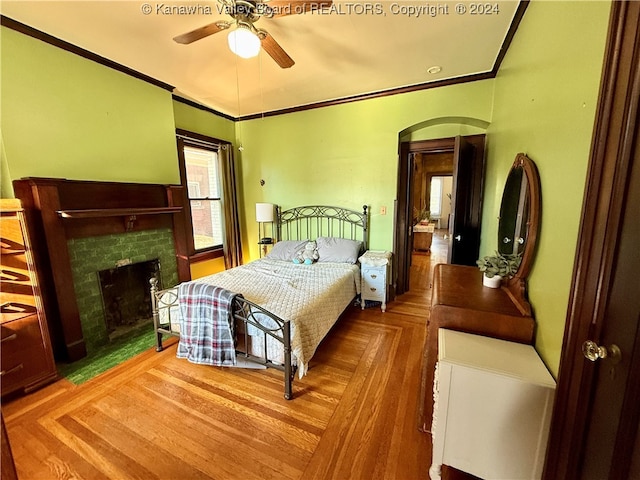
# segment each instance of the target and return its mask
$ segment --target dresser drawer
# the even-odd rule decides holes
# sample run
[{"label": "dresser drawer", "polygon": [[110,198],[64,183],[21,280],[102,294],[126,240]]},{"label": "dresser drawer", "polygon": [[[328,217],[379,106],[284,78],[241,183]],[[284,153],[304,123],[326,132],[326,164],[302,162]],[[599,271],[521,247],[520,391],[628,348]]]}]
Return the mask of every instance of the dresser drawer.
[{"label": "dresser drawer", "polygon": [[362,295],[365,300],[382,301],[386,300],[386,294],[384,289],[368,286],[364,286],[363,289]]},{"label": "dresser drawer", "polygon": [[362,268],[362,276],[363,282],[369,285],[379,286],[384,289],[385,281],[385,267],[381,268]]},{"label": "dresser drawer", "polygon": [[3,323],[0,327],[1,340],[0,363],[2,390],[2,395],[29,385],[44,376],[49,375],[53,368],[54,373],[56,368],[52,365],[51,354],[45,346],[37,314],[35,314],[21,319]]},{"label": "dresser drawer", "polygon": [[2,221],[0,257],[0,321],[4,322],[25,317],[37,313],[33,287],[34,280],[27,261],[20,223],[18,217],[3,216]]},{"label": "dresser drawer", "polygon": [[[35,304],[35,297],[28,298],[28,297],[16,299],[15,296],[7,298],[9,295],[2,295],[0,298],[0,323],[4,324],[15,320],[22,319],[33,315],[37,315],[37,308]],[[0,288],[4,288],[5,284],[0,284]]]},{"label": "dresser drawer", "polygon": [[377,300],[382,301],[386,298],[385,277],[385,272],[384,268],[366,268],[362,270],[362,293],[364,297],[369,300]]}]

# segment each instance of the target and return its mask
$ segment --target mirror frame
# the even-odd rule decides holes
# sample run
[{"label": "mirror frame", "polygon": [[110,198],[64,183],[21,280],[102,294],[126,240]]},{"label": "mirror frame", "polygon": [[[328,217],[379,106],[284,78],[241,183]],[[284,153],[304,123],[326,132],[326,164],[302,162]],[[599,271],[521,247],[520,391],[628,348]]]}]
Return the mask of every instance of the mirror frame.
[{"label": "mirror frame", "polygon": [[[509,173],[507,179],[514,169],[522,169],[524,174],[523,178],[527,178],[527,194],[529,201],[529,209],[526,224],[526,237],[523,250],[521,263],[518,270],[514,276],[506,281],[506,285],[509,290],[523,298],[525,297],[526,280],[531,270],[537,248],[537,239],[540,226],[541,206],[541,190],[539,173],[535,164],[525,153],[518,153]],[[498,236],[500,236],[500,228],[498,228]],[[500,237],[497,242],[501,242]]]}]

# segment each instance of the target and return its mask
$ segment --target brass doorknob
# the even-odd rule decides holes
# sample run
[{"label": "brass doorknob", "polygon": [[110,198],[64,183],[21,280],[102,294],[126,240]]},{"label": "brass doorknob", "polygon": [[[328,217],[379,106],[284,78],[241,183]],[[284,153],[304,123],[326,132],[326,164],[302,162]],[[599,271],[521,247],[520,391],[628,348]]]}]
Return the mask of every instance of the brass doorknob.
[{"label": "brass doorknob", "polygon": [[622,354],[620,348],[614,344],[607,348],[603,346],[598,346],[595,342],[588,340],[582,344],[582,350],[584,357],[594,362],[600,359],[610,358],[615,365],[620,362]]}]

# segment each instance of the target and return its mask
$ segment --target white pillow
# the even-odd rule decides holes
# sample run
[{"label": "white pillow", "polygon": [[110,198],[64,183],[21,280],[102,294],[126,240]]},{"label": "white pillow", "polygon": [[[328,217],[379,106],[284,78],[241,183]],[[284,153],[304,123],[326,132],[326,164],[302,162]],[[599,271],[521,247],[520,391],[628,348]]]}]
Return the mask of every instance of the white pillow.
[{"label": "white pillow", "polygon": [[318,262],[350,263],[355,264],[359,256],[363,242],[361,241],[331,237],[320,237],[316,240],[319,257]]},{"label": "white pillow", "polygon": [[278,242],[274,244],[271,250],[267,255],[268,258],[277,260],[292,261],[298,251],[304,248],[308,242],[307,238],[303,240],[287,240]]}]

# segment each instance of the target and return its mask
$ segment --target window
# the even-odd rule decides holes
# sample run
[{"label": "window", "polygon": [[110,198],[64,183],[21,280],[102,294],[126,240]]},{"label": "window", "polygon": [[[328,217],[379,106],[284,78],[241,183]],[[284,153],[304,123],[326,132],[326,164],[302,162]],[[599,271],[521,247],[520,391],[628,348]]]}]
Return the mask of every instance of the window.
[{"label": "window", "polygon": [[196,251],[218,247],[221,248],[223,243],[220,185],[217,150],[212,150],[202,147],[185,145],[183,148],[188,195],[191,212],[191,218],[194,247]]},{"label": "window", "polygon": [[[200,191],[200,186],[198,182],[188,181],[187,184],[187,189],[189,198],[198,198],[201,196]],[[191,207],[192,209],[196,207],[201,209],[202,205],[201,202],[193,200],[195,201],[191,201]]]},{"label": "window", "polygon": [[442,212],[442,191],[443,177],[432,177],[431,181],[430,196],[430,213],[432,217],[439,218]]},{"label": "window", "polygon": [[219,159],[220,142],[212,138],[189,132],[179,130],[177,135],[178,155],[180,166],[181,181],[185,194],[185,203],[189,205],[186,211],[186,223],[187,249],[190,257],[208,252],[214,252],[213,257],[222,255],[224,236],[224,216],[222,210],[222,195],[223,189]]},{"label": "window", "polygon": [[242,264],[242,250],[236,187],[236,176],[232,143],[184,130],[176,129],[181,188],[175,190],[179,192],[184,215],[183,224],[176,247],[180,280],[190,280],[190,264],[223,256],[225,268],[231,268]]}]

